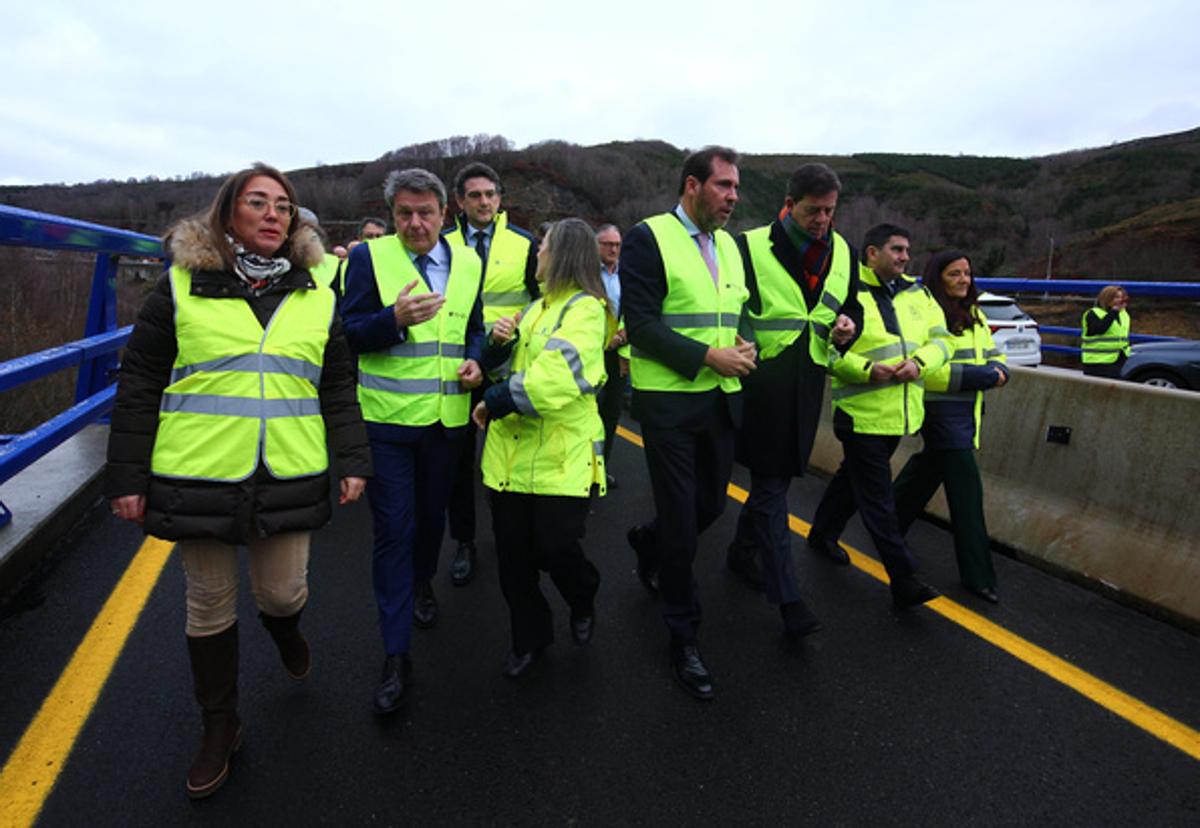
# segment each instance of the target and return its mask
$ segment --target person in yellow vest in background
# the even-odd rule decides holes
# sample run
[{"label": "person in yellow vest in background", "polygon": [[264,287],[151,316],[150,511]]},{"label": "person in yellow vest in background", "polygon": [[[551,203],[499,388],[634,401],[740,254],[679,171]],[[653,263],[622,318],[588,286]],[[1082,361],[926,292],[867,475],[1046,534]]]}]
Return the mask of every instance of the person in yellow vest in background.
[{"label": "person in yellow vest in background", "polygon": [[940,486],[944,485],[960,578],[967,590],[993,604],[999,600],[983,506],[983,487],[974,453],[979,447],[984,391],[1005,386],[1009,375],[1005,355],[997,349],[986,320],[977,304],[979,294],[966,253],[947,249],[932,256],[924,271],[923,282],[943,309],[951,335],[952,360],[927,375],[925,386],[925,418],[921,430],[923,449],[911,457],[896,478],[893,486],[900,531],[905,533]]},{"label": "person in yellow vest in background", "polygon": [[1100,290],[1095,306],[1084,312],[1081,323],[1082,365],[1085,374],[1099,377],[1118,378],[1123,364],[1131,354],[1130,343],[1130,318],[1127,310],[1129,296],[1121,286],[1110,285]]},{"label": "person in yellow vest in background", "polygon": [[446,212],[446,192],[441,181],[427,170],[412,168],[393,172],[385,180],[384,195],[392,210],[396,233],[367,241],[351,251],[342,308],[348,341],[359,358],[359,395],[377,473],[367,490],[374,521],[373,578],[386,657],[374,704],[379,713],[393,712],[404,700],[411,670],[410,649],[412,624],[428,629],[437,622],[437,602],[431,587],[444,531],[445,507],[455,466],[469,430],[470,391],[483,381],[479,361],[485,342],[480,295],[481,264],[474,252],[439,235]]},{"label": "person in yellow vest in background", "polygon": [[621,233],[615,225],[605,224],[596,230],[601,265],[600,278],[606,294],[609,308],[618,322],[617,330],[605,345],[604,360],[606,378],[605,383],[598,396],[598,402],[601,419],[604,425],[604,455],[608,488],[615,488],[616,480],[608,469],[621,407],[627,385],[628,362],[621,364],[621,350],[629,343],[620,313],[620,281],[618,267],[621,244]]},{"label": "person in yellow vest in background", "polygon": [[738,433],[736,458],[751,471],[751,490],[738,518],[737,533],[727,553],[727,567],[779,608],[787,637],[797,638],[821,629],[821,624],[801,598],[792,554],[787,499],[791,478],[804,475],[817,431],[829,358],[835,348],[844,348],[861,323],[857,253],[831,226],[842,184],[833,170],[824,164],[814,163],[801,166],[790,177],[780,217],[769,225],[750,230],[739,237],[749,293],[747,308],[758,348],[759,368],[743,380],[745,408],[743,426]]},{"label": "person in yellow vest in background", "polygon": [[105,486],[115,516],[142,525],[148,534],[176,542],[185,580],[187,645],[196,700],[202,709],[203,739],[186,777],[186,793],[194,799],[211,795],[229,778],[230,761],[243,736],[238,710],[239,637],[237,612],[239,572],[237,546],[246,545],[249,576],[261,620],[275,642],[286,673],[298,681],[308,676],[313,658],[298,625],[308,597],[308,568],[311,533],[330,520],[330,473],[340,477],[340,503],[357,500],[371,471],[370,455],[356,397],[353,366],[329,290],[313,282],[309,269],[321,261],[323,250],[315,231],[298,219],[293,186],[278,169],[259,164],[228,177],[205,214],[176,223],[163,241],[174,262],[144,303],[123,356],[110,433]]},{"label": "person in yellow vest in background", "polygon": [[[488,331],[499,318],[513,316],[538,296],[536,241],[528,231],[509,223],[507,214],[500,209],[503,190],[499,176],[493,168],[481,162],[471,162],[458,171],[454,181],[455,198],[460,212],[451,228],[444,234],[452,243],[466,245],[476,252],[483,266],[483,322]],[[451,568],[451,581],[456,586],[465,586],[473,579],[476,562],[476,530],[475,497],[477,476],[475,437],[472,429],[467,446],[459,460],[449,504],[449,533],[456,546]],[[482,388],[472,394],[472,406],[477,405],[483,394]]]},{"label": "person in yellow vest in background", "polygon": [[738,332],[747,295],[741,258],[732,235],[723,230],[739,198],[738,154],[730,148],[710,146],[692,153],[684,160],[677,207],[645,220],[630,230],[624,242],[619,264],[623,313],[631,346],[632,415],[641,425],[655,508],[654,520],[631,528],[627,536],[637,555],[637,573],[647,589],[660,595],[669,636],[670,662],[677,681],[694,697],[706,701],[714,697],[714,681],[700,654],[697,639],[702,613],[692,569],[700,534],[723,513],[733,458],[735,430],[741,421],[741,378],[754,370],[756,349]]},{"label": "person in yellow vest in background", "polygon": [[810,549],[840,564],[849,564],[848,555],[837,541],[850,517],[858,510],[889,576],[893,602],[898,609],[920,605],[938,596],[938,592],[915,576],[916,563],[900,532],[892,490],[890,460],[902,436],[916,434],[924,420],[923,385],[925,378],[952,357],[944,313],[929,291],[903,272],[910,258],[909,232],[899,227],[883,223],[868,230],[864,238],[858,300],[863,310],[862,326],[845,352],[830,351],[834,434],[843,445],[844,459],[817,507],[808,538]]},{"label": "person in yellow vest in background", "polygon": [[606,303],[595,234],[583,220],[567,219],[554,224],[537,255],[544,296],[525,309],[516,327],[513,317],[496,320],[484,365],[500,365],[501,379],[489,387],[474,410],[474,421],[487,432],[481,465],[484,485],[491,491],[491,507],[501,587],[510,611],[512,645],[503,672],[512,679],[525,673],[554,638],[551,612],[539,585],[539,571],[547,571],[570,609],[570,632],[577,645],[589,643],[594,627],[594,601],[600,580],[599,573],[580,546],[592,492],[604,493],[603,429],[595,397],[605,378],[604,348],[617,324]]}]

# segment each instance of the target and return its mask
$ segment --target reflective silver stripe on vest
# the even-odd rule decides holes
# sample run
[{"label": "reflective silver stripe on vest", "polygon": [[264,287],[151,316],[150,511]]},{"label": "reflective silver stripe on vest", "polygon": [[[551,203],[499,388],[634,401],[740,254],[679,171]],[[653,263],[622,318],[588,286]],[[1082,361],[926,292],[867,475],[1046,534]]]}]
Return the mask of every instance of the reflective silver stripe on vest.
[{"label": "reflective silver stripe on vest", "polygon": [[823,323],[815,321],[811,321],[811,326],[814,333],[822,340],[828,340],[831,334],[831,327]]},{"label": "reflective silver stripe on vest", "polygon": [[399,394],[422,395],[436,394],[447,395],[457,395],[467,393],[458,380],[443,381],[435,378],[409,379],[397,379],[360,372],[359,377],[359,385],[370,390]]},{"label": "reflective silver stripe on vest", "polygon": [[1089,336],[1085,338],[1092,343],[1098,343],[1123,342],[1128,338],[1121,336],[1103,336],[1095,337]]},{"label": "reflective silver stripe on vest", "polygon": [[438,343],[434,341],[428,342],[406,342],[392,346],[381,352],[387,356],[405,358],[420,358],[438,355]]},{"label": "reflective silver stripe on vest", "polygon": [[441,352],[442,356],[452,358],[461,358],[465,356],[466,349],[464,344],[460,344],[441,342]]},{"label": "reflective silver stripe on vest", "polygon": [[840,311],[841,305],[837,298],[828,292],[824,292],[820,299],[821,304],[830,309],[836,314]]},{"label": "reflective silver stripe on vest", "polygon": [[958,361],[973,359],[975,355],[974,348],[969,349],[961,349],[957,350],[952,354],[951,359]]},{"label": "reflective silver stripe on vest", "polygon": [[661,319],[663,323],[673,328],[683,327],[692,328],[717,327],[719,323],[719,315],[715,313],[677,313],[673,314],[662,314]]},{"label": "reflective silver stripe on vest", "polygon": [[955,392],[961,389],[963,380],[965,373],[965,367],[961,364],[954,364],[950,366],[950,376],[947,388],[947,392]]},{"label": "reflective silver stripe on vest", "polygon": [[492,291],[486,291],[482,292],[482,300],[484,305],[492,306],[499,305],[514,306],[512,305],[520,306],[529,301],[529,295],[527,291],[510,291],[506,292]]},{"label": "reflective silver stripe on vest", "polygon": [[893,343],[893,344],[882,346],[862,353],[861,356],[871,361],[876,362],[896,357],[904,356],[905,351],[904,346],[900,343]]},{"label": "reflective silver stripe on vest", "polygon": [[[835,401],[874,392],[895,388],[897,384],[891,382],[879,384],[859,384],[837,388],[831,390],[831,399]],[[919,379],[906,384],[923,387],[924,381]]]},{"label": "reflective silver stripe on vest", "polygon": [[225,357],[178,367],[172,369],[171,378],[172,384],[200,371],[217,372],[215,371],[252,373],[256,374],[260,372],[290,375],[309,380],[313,385],[318,385],[321,374],[321,367],[298,358],[272,354],[264,354],[252,353]]},{"label": "reflective silver stripe on vest", "polygon": [[755,319],[751,316],[751,326],[757,331],[791,331],[793,330],[802,331],[808,322],[803,319],[772,319],[768,320],[760,319]]},{"label": "reflective silver stripe on vest", "polygon": [[[933,339],[932,343],[936,345],[944,354],[948,361],[951,357],[951,353],[949,344],[944,339]],[[912,348],[915,350],[915,343]]]},{"label": "reflective silver stripe on vest", "polygon": [[987,359],[1003,356],[1003,352],[996,348],[992,348],[984,352],[983,356]]},{"label": "reflective silver stripe on vest", "polygon": [[929,332],[928,333],[929,337],[944,337],[949,338],[951,335],[948,329],[942,326],[935,325],[929,328]]},{"label": "reflective silver stripe on vest", "polygon": [[548,339],[544,349],[550,351],[559,351],[563,356],[572,372],[576,385],[584,395],[595,393],[595,389],[584,377],[581,357],[573,344],[564,339],[555,337]]},{"label": "reflective silver stripe on vest", "polygon": [[165,393],[162,398],[160,410],[164,413],[183,413],[264,419],[321,415],[319,400],[310,398],[290,399],[262,399],[255,397],[236,397],[212,395]]},{"label": "reflective silver stripe on vest", "polygon": [[971,391],[939,392],[926,391],[924,399],[926,403],[941,402],[966,402],[971,403],[975,402],[977,391]]},{"label": "reflective silver stripe on vest", "polygon": [[526,415],[536,417],[540,416],[529,397],[525,387],[525,379],[524,372],[516,372],[509,379],[509,388],[514,404],[519,412]]}]

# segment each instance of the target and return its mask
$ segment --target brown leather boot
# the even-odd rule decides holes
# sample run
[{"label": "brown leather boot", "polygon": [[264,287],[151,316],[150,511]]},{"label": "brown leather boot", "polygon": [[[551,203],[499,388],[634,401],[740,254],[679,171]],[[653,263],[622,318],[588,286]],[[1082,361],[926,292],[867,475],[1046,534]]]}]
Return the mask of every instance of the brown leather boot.
[{"label": "brown leather boot", "polygon": [[228,629],[213,636],[196,637],[188,636],[187,643],[193,674],[195,696],[201,707],[204,731],[202,742],[189,770],[186,784],[188,796],[197,799],[209,796],[228,779],[231,756],[240,747],[241,729],[237,713],[238,641],[237,622]]},{"label": "brown leather boot", "polygon": [[311,670],[311,652],[308,644],[298,627],[302,609],[290,616],[282,617],[268,615],[260,611],[259,616],[264,626],[268,630],[278,649],[286,671],[293,679],[302,680],[308,676]]}]

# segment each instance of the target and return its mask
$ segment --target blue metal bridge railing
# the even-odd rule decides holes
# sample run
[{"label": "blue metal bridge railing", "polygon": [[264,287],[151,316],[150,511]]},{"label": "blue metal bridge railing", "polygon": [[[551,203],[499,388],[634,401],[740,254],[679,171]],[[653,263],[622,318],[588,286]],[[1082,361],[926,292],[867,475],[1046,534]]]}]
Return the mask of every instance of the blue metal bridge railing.
[{"label": "blue metal bridge railing", "polygon": [[[121,258],[161,259],[165,256],[159,238],[53,215],[0,205],[0,245],[92,253],[96,256],[83,339],[0,363],[0,392],[69,367],[79,366],[74,405],[26,433],[6,438],[0,444],[0,484],[5,482],[89,424],[105,417],[111,409],[115,393],[114,376],[118,351],[128,339],[133,326],[117,328],[116,307],[116,274]],[[11,512],[0,502],[0,527],[11,521]]]}]

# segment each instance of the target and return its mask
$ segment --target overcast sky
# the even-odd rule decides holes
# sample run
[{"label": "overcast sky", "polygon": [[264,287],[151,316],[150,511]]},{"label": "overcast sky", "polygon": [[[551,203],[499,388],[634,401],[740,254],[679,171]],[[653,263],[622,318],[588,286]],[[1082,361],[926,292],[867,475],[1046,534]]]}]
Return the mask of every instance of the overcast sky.
[{"label": "overcast sky", "polygon": [[259,159],[286,169],[367,160],[408,144],[463,134],[502,134],[521,146],[550,138],[592,145],[613,140],[662,139],[683,148],[723,142],[745,152],[836,154],[873,151],[1034,156],[1200,127],[1200,4],[1196,0],[959,2],[856,0],[813,2],[615,0],[611,3],[442,1],[344,2],[90,2],[0,0],[0,183],[67,182],[229,172]]}]

